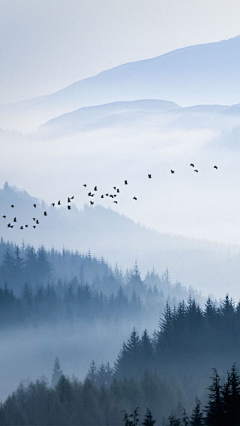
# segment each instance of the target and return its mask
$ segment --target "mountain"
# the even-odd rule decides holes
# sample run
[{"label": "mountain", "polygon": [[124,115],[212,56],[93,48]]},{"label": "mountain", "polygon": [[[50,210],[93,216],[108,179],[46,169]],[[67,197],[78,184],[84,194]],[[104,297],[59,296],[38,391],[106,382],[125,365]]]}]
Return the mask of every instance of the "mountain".
[{"label": "mountain", "polygon": [[[226,246],[174,236],[164,233],[160,233],[142,226],[123,216],[109,209],[96,205],[96,207],[85,206],[83,210],[78,210],[73,204],[71,212],[64,205],[58,208],[49,206],[24,192],[10,186],[6,183],[4,188],[0,190],[0,202],[1,208],[0,231],[2,237],[6,240],[10,240],[19,244],[24,240],[25,244],[29,243],[39,247],[42,243],[49,248],[53,247],[61,249],[63,247],[86,253],[89,249],[98,257],[102,256],[113,265],[117,263],[120,268],[131,268],[136,259],[143,273],[154,266],[159,273],[169,268],[173,281],[177,280],[186,286],[192,286],[202,291],[206,294],[212,293],[219,297],[224,295],[227,290],[237,297],[236,289],[238,285],[240,273],[239,250]],[[18,221],[14,228],[7,228],[7,223],[13,220],[14,215]],[[40,223],[36,229],[32,229],[33,217],[38,218]],[[30,224],[29,228],[20,231],[20,225]],[[43,213],[46,209],[48,216],[44,217]],[[7,215],[6,219],[2,218],[3,213]],[[32,207],[35,202],[38,208]],[[15,208],[9,207],[13,203]]]},{"label": "mountain", "polygon": [[7,106],[0,108],[0,125],[6,129],[13,125],[13,118],[16,127],[20,128],[24,125],[23,118],[27,113],[34,120],[31,126],[41,125],[46,121],[61,114],[75,110],[81,107],[121,101],[141,99],[164,99],[184,105],[205,104],[213,103],[222,104],[231,104],[239,102],[240,96],[240,83],[239,79],[240,67],[240,36],[218,42],[181,48],[154,58],[124,64],[102,72],[95,76],[81,80],[53,94]]},{"label": "mountain", "polygon": [[173,102],[151,99],[147,99],[145,100],[129,101],[112,103],[96,106],[84,107],[72,112],[64,114],[49,121],[40,127],[40,134],[45,135],[62,136],[80,131],[86,131],[100,129],[105,127],[122,126],[131,126],[154,115],[165,113],[169,111],[181,109],[181,107]]}]

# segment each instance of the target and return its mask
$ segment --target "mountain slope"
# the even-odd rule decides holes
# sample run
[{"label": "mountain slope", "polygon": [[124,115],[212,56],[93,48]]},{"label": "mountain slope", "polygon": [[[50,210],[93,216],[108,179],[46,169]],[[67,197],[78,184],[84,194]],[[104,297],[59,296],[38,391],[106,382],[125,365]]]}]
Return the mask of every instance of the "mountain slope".
[{"label": "mountain slope", "polygon": [[[117,213],[99,206],[92,208],[87,206],[80,212],[74,205],[69,212],[64,205],[58,210],[29,196],[26,192],[22,192],[5,184],[4,188],[0,192],[1,217],[3,212],[7,215],[7,219],[0,218],[0,233],[4,238],[20,244],[24,240],[25,244],[30,243],[36,246],[43,244],[49,248],[53,246],[60,249],[64,246],[71,249],[77,249],[81,252],[86,252],[90,248],[93,254],[98,257],[102,256],[113,264],[117,263],[121,268],[132,267],[136,259],[143,273],[154,266],[160,273],[168,267],[174,281],[178,279],[186,286],[192,286],[205,292],[205,294],[212,293],[219,297],[228,291],[235,297],[239,297],[233,292],[239,281],[240,272],[239,251],[230,247],[193,240],[161,233],[148,229]],[[35,230],[31,226],[24,230],[20,230],[20,225],[27,223],[33,224],[32,215],[40,220],[39,226]],[[8,229],[6,220],[12,221],[15,215],[18,221],[13,229]],[[48,217],[43,216],[44,209],[48,211]],[[36,209],[31,205],[35,202],[38,204]],[[10,206],[11,202],[16,206],[13,210]]]},{"label": "mountain slope", "polygon": [[[12,118],[9,114],[29,114],[33,116],[38,112],[35,123],[39,125],[52,118],[63,113],[75,110],[81,107],[113,102],[140,99],[166,99],[183,105],[204,104],[208,103],[231,104],[239,102],[240,96],[240,83],[239,79],[240,67],[240,36],[234,38],[218,42],[182,48],[154,58],[125,64],[103,72],[95,76],[77,82],[53,94],[23,102],[7,107],[1,107],[0,116],[2,127],[7,127],[3,124],[9,124]],[[20,126],[21,120],[14,122]]]}]

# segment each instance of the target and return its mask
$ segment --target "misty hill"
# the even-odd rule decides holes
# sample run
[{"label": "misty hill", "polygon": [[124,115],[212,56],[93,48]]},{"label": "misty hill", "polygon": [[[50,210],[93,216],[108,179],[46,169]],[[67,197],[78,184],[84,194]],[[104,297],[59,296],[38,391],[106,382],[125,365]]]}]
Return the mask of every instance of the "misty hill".
[{"label": "misty hill", "polygon": [[231,124],[236,126],[240,124],[240,104],[230,106],[216,105],[196,105],[188,107],[182,107],[172,102],[158,100],[146,99],[137,101],[119,102],[89,107],[84,107],[72,112],[67,113],[50,120],[40,127],[38,133],[39,136],[56,137],[60,137],[79,132],[84,132],[98,130],[105,128],[140,128],[143,126],[151,128],[158,127],[162,130],[167,128],[172,129],[176,127],[197,129],[195,128],[218,128],[222,126]]},{"label": "misty hill", "polygon": [[[21,114],[29,114],[31,118],[35,117],[35,123],[42,124],[46,121],[63,113],[75,110],[81,107],[120,101],[143,99],[164,99],[184,105],[205,104],[231,104],[239,102],[240,96],[240,83],[238,78],[240,70],[240,36],[214,43],[204,44],[178,49],[154,58],[125,64],[103,72],[97,75],[77,82],[53,94],[7,106],[1,108],[1,117],[2,127],[9,127],[12,115]],[[19,127],[22,122],[18,121]]]},{"label": "misty hill", "polygon": [[[24,241],[37,247],[43,244],[48,249],[54,247],[61,250],[63,247],[85,253],[90,249],[95,256],[100,258],[102,256],[113,265],[117,263],[121,269],[131,268],[137,259],[141,272],[145,273],[154,266],[158,273],[169,267],[172,278],[172,282],[179,281],[186,286],[191,286],[203,291],[207,294],[212,293],[218,296],[227,289],[232,292],[238,287],[240,272],[239,249],[170,235],[165,233],[160,233],[137,224],[124,216],[98,205],[92,207],[85,205],[84,210],[79,210],[73,205],[71,211],[67,210],[66,205],[59,208],[49,206],[24,192],[5,184],[4,188],[0,192],[1,216],[6,213],[7,219],[1,218],[1,234],[3,238],[20,244]],[[25,229],[20,231],[20,225],[27,223],[33,224],[33,217],[38,218],[40,222],[37,228],[33,230],[32,225]],[[8,217],[12,221],[14,216],[18,216],[18,221],[13,229],[7,227]],[[44,217],[43,213],[47,209],[48,216]],[[15,205],[14,210],[9,206],[13,203]],[[37,209],[32,207],[36,201]]]},{"label": "misty hill", "polygon": [[142,120],[152,116],[154,114],[159,114],[178,109],[180,108],[176,103],[166,101],[153,99],[142,99],[142,100],[123,102],[117,102],[103,105],[81,108],[76,111],[64,114],[49,121],[40,127],[40,133],[43,134],[55,136],[62,136],[80,131],[86,131],[100,129],[104,127],[109,127],[122,125],[125,126],[130,126],[135,124]]}]

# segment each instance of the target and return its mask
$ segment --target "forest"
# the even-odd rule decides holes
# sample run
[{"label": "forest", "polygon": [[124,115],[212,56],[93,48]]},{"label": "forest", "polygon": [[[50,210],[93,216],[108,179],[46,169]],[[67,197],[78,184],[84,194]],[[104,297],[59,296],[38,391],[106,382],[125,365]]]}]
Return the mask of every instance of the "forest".
[{"label": "forest", "polygon": [[42,246],[36,250],[31,246],[24,246],[20,247],[0,240],[0,323],[1,327],[12,325],[33,325],[49,321],[98,321],[109,322],[122,318],[133,318],[137,319],[144,316],[152,318],[162,312],[167,300],[170,307],[190,294],[202,301],[205,300],[192,289],[186,289],[180,283],[172,284],[168,270],[164,271],[160,277],[155,270],[148,271],[143,280],[136,262],[132,270],[128,270],[124,273],[116,266],[112,268],[102,257],[99,261],[89,252],[85,255],[63,249],[61,253],[53,249],[48,251]]},{"label": "forest", "polygon": [[[239,366],[240,340],[240,304],[235,305],[233,300],[227,295],[218,307],[209,297],[203,310],[194,299],[189,298],[188,303],[182,302],[172,309],[167,303],[159,322],[159,328],[152,336],[145,330],[140,336],[134,328],[127,341],[123,345],[113,366],[103,364],[98,366],[94,361],[91,362],[84,381],[79,381],[77,377],[66,377],[57,358],[55,362],[51,382],[46,378],[32,382],[27,385],[21,384],[15,392],[1,405],[0,424],[7,425],[95,425],[122,425],[131,426],[139,424],[138,409],[134,416],[134,411],[138,406],[141,413],[141,422],[147,419],[146,406],[153,415],[152,420],[156,419],[156,425],[162,426],[181,425],[238,425],[239,414],[240,382],[235,361]],[[232,365],[231,371],[226,373],[230,361]]]}]

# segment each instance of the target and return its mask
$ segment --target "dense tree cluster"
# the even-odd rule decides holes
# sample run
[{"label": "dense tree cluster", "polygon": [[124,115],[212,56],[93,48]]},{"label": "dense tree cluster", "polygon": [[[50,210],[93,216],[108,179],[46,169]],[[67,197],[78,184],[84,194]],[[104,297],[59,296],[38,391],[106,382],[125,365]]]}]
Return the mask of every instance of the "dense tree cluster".
[{"label": "dense tree cluster", "polygon": [[48,252],[43,246],[36,250],[30,246],[20,248],[0,240],[0,325],[15,324],[34,324],[38,322],[51,320],[82,319],[90,320],[98,318],[113,320],[117,318],[136,318],[136,323],[139,315],[143,316],[145,312],[152,318],[162,312],[167,299],[172,307],[176,301],[176,298],[187,297],[188,293],[180,284],[172,285],[168,270],[163,273],[161,278],[154,270],[147,273],[143,281],[137,264],[124,274],[117,266],[113,269],[102,259],[98,260],[91,255],[90,250],[86,255],[82,255],[77,252],[73,253],[63,249],[61,253],[53,249]]}]

